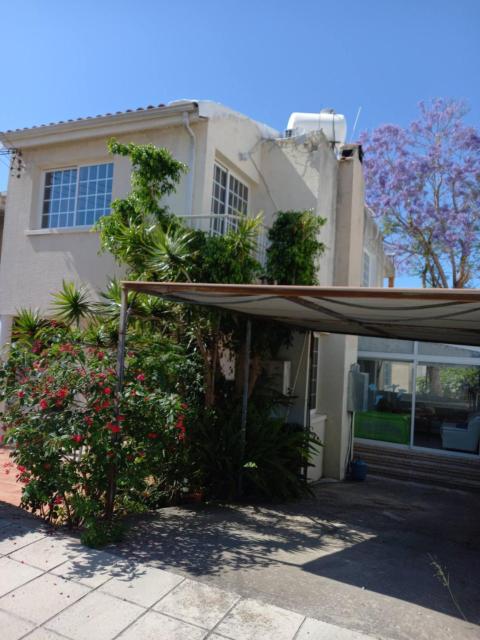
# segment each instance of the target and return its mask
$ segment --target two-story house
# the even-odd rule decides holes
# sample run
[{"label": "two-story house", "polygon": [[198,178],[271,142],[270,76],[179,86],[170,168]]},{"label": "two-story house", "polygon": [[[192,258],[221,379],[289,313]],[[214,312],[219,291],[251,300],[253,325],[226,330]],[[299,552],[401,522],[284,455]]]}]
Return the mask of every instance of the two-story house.
[{"label": "two-story house", "polygon": [[[343,117],[331,113],[307,120],[307,126],[288,131],[286,135],[217,103],[184,100],[167,104],[0,133],[2,145],[21,153],[22,167],[20,177],[12,176],[9,181],[0,266],[0,343],[9,342],[12,323],[18,308],[37,308],[47,313],[51,293],[59,290],[64,279],[86,284],[94,296],[118,270],[111,255],[99,254],[98,235],[90,230],[97,218],[108,214],[111,200],[128,194],[130,183],[130,167],[128,159],[108,155],[105,142],[112,136],[123,142],[148,143],[167,147],[177,159],[186,163],[190,169],[168,202],[172,212],[185,218],[189,225],[219,234],[235,222],[235,216],[263,213],[265,227],[270,227],[275,211],[310,209],[327,220],[320,235],[327,248],[318,267],[320,285],[382,285],[387,264],[380,237],[364,205],[361,147],[345,144]],[[346,408],[346,391],[350,366],[357,361],[357,337],[318,334],[311,350],[305,347],[306,334],[298,333],[292,348],[281,355],[291,366],[282,368],[282,385],[293,388],[296,401],[289,419],[303,421],[308,407],[311,423],[325,442],[323,468],[319,461],[311,476],[343,478],[351,440],[351,427]],[[309,353],[313,353],[312,385],[307,389]]]}]

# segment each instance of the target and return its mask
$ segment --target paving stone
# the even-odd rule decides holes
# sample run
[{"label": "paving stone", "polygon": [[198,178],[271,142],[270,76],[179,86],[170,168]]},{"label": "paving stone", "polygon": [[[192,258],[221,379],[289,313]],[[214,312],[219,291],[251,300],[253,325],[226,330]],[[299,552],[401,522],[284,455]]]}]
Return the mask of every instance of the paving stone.
[{"label": "paving stone", "polygon": [[45,537],[45,532],[40,530],[33,530],[16,525],[11,525],[11,526],[3,528],[0,533],[0,555],[4,555],[12,553],[21,548]]},{"label": "paving stone", "polygon": [[240,598],[236,595],[220,589],[187,579],[177,587],[153,608],[157,611],[162,612],[203,627],[209,629],[213,628]]},{"label": "paving stone", "polygon": [[29,631],[33,629],[35,625],[19,618],[7,612],[0,610],[0,637],[6,640],[17,640],[25,635]]},{"label": "paving stone", "polygon": [[99,591],[136,603],[144,607],[150,607],[181,582],[185,579],[178,575],[159,569],[142,565],[138,565],[132,568],[123,575],[116,576],[102,586]]},{"label": "paving stone", "polygon": [[206,636],[208,632],[199,628],[182,621],[173,619],[150,610],[119,636],[119,640],[203,640]]},{"label": "paving stone", "polygon": [[36,623],[41,624],[89,592],[87,587],[68,581],[56,576],[44,574],[31,582],[0,598],[0,608],[14,614]]},{"label": "paving stone", "polygon": [[40,627],[27,636],[26,636],[24,640],[72,640],[64,636],[56,633],[43,627]]},{"label": "paving stone", "polygon": [[84,598],[67,609],[45,625],[49,630],[53,630],[74,640],[111,640],[127,627],[146,610],[130,602],[122,602],[115,598],[97,590],[92,592]]},{"label": "paving stone", "polygon": [[66,562],[53,569],[51,573],[79,583],[92,588],[97,588],[115,575],[119,575],[125,562],[112,555],[100,551],[90,550],[88,551],[82,551],[76,554],[74,559]]},{"label": "paving stone", "polygon": [[15,561],[7,557],[2,557],[0,560],[0,597],[42,574],[40,570]]},{"label": "paving stone", "polygon": [[216,629],[218,633],[234,640],[292,640],[304,619],[302,615],[287,610],[250,599],[246,599],[239,602],[219,625]]},{"label": "paving stone", "polygon": [[41,569],[47,571],[60,564],[76,556],[76,554],[85,548],[77,540],[52,536],[48,536],[28,546],[10,554],[11,558]]},{"label": "paving stone", "polygon": [[296,640],[373,640],[370,636],[321,621],[310,618],[307,618],[301,628],[295,639]]}]

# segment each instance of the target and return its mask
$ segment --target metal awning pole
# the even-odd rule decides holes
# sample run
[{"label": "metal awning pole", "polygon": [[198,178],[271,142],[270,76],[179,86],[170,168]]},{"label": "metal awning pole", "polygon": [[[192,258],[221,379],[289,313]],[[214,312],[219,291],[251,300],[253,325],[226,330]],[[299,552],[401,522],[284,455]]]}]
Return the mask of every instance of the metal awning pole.
[{"label": "metal awning pole", "polygon": [[[120,412],[120,398],[123,390],[125,363],[125,353],[126,335],[128,320],[128,292],[122,285],[121,292],[121,299],[118,340],[116,370],[115,407],[115,413],[117,420]],[[116,493],[117,473],[117,467],[115,462],[112,462],[108,471],[108,479],[105,514],[108,519],[112,519],[114,508],[114,502]],[[115,443],[119,438],[119,433],[112,433],[112,443]]]},{"label": "metal awning pole", "polygon": [[241,497],[243,492],[243,471],[244,457],[246,445],[246,431],[248,404],[249,384],[250,368],[251,346],[251,335],[252,331],[251,320],[247,319],[246,329],[245,348],[243,389],[241,419],[241,466],[239,471],[238,488],[238,496]]}]

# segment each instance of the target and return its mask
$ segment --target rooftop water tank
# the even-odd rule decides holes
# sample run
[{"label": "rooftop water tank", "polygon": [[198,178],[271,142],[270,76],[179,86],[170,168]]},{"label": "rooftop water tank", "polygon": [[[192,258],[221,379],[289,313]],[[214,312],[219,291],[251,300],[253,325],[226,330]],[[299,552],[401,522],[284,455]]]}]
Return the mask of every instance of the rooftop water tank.
[{"label": "rooftop water tank", "polygon": [[296,112],[291,114],[287,124],[286,137],[297,136],[316,131],[322,130],[329,141],[334,144],[345,144],[347,128],[345,115],[335,113],[333,109],[324,109],[318,113],[300,113]]}]

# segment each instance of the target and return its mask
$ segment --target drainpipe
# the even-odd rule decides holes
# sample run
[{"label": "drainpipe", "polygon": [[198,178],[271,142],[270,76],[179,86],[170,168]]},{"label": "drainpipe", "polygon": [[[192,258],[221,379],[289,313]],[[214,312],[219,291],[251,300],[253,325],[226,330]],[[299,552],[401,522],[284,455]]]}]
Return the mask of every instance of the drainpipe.
[{"label": "drainpipe", "polygon": [[188,112],[183,112],[183,122],[191,141],[190,148],[189,171],[187,175],[186,204],[185,214],[190,216],[193,215],[193,202],[194,194],[195,172],[196,146],[196,137],[190,125]]}]

